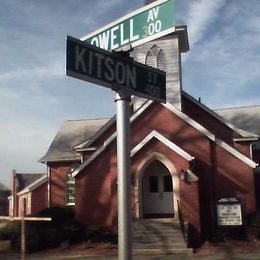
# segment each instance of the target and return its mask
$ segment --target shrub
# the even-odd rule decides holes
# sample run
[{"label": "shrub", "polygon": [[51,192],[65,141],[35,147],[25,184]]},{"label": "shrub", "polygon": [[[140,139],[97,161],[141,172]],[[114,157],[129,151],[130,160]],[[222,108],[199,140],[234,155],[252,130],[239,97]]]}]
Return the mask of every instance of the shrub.
[{"label": "shrub", "polygon": [[[39,217],[51,217],[52,221],[48,222],[34,221],[26,222],[26,250],[30,253],[46,249],[54,248],[63,245],[68,245],[78,243],[84,241],[84,240],[94,242],[104,242],[117,243],[117,235],[109,229],[101,226],[91,226],[86,229],[83,225],[74,219],[74,213],[72,208],[62,208],[56,207],[54,208],[47,209],[36,215]],[[11,222],[8,228],[9,236],[11,239],[11,247],[17,251],[21,250],[20,249],[21,227],[21,222]]]},{"label": "shrub", "polygon": [[259,211],[257,212],[252,216],[251,217],[249,220],[250,225],[257,239],[260,239],[260,213]]},{"label": "shrub", "polygon": [[8,233],[11,243],[11,248],[12,248],[16,251],[20,251],[21,237],[21,223],[19,222],[13,221],[15,222],[9,222],[8,225]]},{"label": "shrub", "polygon": [[117,234],[110,229],[102,226],[90,226],[86,229],[85,238],[85,239],[94,242],[98,242],[113,243],[113,244],[117,243],[118,237],[117,239]]},{"label": "shrub", "polygon": [[0,222],[0,240],[8,240],[9,238],[9,233],[8,222]]},{"label": "shrub", "polygon": [[[74,219],[74,214],[72,209],[68,208],[57,208],[53,208],[47,209],[36,215],[39,217],[51,217],[53,221],[47,222],[42,222],[38,221],[26,222],[26,240],[27,252],[34,252],[45,249],[54,248],[60,245],[64,242],[71,244],[78,242],[80,242],[83,238],[82,234],[85,233],[81,231],[85,229],[81,224]],[[16,250],[20,250],[20,239],[21,233],[20,225],[15,225],[10,229],[11,235],[11,244],[12,248]]]}]

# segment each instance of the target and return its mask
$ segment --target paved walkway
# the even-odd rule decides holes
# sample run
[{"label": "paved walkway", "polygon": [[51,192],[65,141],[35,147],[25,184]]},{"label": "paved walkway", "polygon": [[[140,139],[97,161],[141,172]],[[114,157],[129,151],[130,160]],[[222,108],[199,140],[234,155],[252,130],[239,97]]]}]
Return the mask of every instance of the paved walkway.
[{"label": "paved walkway", "polygon": [[[250,259],[255,260],[260,260],[260,253],[251,253],[238,253],[230,255],[229,253],[217,253],[204,255],[200,254],[194,254],[190,255],[182,254],[160,255],[153,256],[149,255],[133,255],[133,260],[193,260],[191,259],[198,260],[196,259],[203,260],[246,260]],[[81,260],[85,259],[100,260],[114,260],[118,259],[116,255],[97,256],[89,255],[62,256],[43,256],[39,255],[30,255],[25,258],[28,260],[65,260]],[[5,256],[1,256],[1,259],[10,260],[16,260],[20,259],[20,255],[7,255]]]},{"label": "paved walkway", "polygon": [[[245,244],[243,243],[240,245],[235,247],[230,247],[226,244],[220,248],[220,246],[214,247],[206,247],[202,249],[197,253],[193,254],[189,254],[185,253],[181,254],[175,254],[165,255],[155,254],[151,255],[147,254],[134,254],[132,259],[135,260],[199,260],[246,260],[250,259],[255,260],[260,260],[260,243],[255,244],[255,247],[248,248],[241,246]],[[85,259],[102,260],[114,260],[118,259],[117,254],[117,249],[115,248],[106,249],[97,247],[83,251],[74,251],[63,249],[51,251],[40,252],[35,254],[27,255],[26,259],[29,260],[71,260],[81,260]],[[20,259],[20,255],[17,253],[12,253],[7,247],[4,251],[1,247],[0,250],[0,259],[9,260],[16,260]]]},{"label": "paved walkway", "polygon": [[[133,255],[133,260],[193,260],[191,259],[198,260],[196,259],[203,260],[246,260],[250,259],[255,260],[259,260],[260,258],[260,253],[237,253],[233,254],[222,252],[221,253],[207,254],[199,254],[201,253],[188,255],[186,254],[180,254],[160,255],[156,255],[152,256],[147,254],[145,255]],[[68,259],[77,260],[89,259],[98,260],[114,260],[118,259],[117,255],[96,256],[90,255],[86,255],[64,256],[49,256],[33,255],[26,257],[26,259],[31,260],[48,260],[70,260]],[[20,258],[16,256],[13,258],[4,258],[10,260],[14,259],[18,259]]]}]

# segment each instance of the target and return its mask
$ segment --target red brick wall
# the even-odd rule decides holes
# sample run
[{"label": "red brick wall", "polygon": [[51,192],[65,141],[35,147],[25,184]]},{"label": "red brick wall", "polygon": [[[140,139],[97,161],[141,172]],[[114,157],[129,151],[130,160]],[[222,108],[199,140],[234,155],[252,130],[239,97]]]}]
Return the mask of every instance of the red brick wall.
[{"label": "red brick wall", "polygon": [[249,157],[250,157],[250,148],[249,143],[234,143],[233,140],[234,137],[241,137],[239,134],[228,127],[223,123],[219,120],[214,117],[207,112],[196,104],[184,96],[182,96],[182,111],[188,115],[190,117],[199,123],[207,129],[212,133],[218,138],[224,141],[230,145],[233,146],[239,151],[245,155]]},{"label": "red brick wall", "polygon": [[66,179],[66,173],[68,169],[69,168],[76,162],[74,161],[75,162],[59,163],[53,163],[48,165],[50,168],[50,205],[51,207],[58,206],[62,207],[66,205],[66,187],[65,183]]},{"label": "red brick wall", "polygon": [[230,154],[217,146],[216,148],[217,172],[215,177],[216,181],[215,185],[217,194],[217,198],[221,198],[229,196],[232,197],[240,198],[246,210],[246,214],[249,214],[255,211],[255,203],[254,180],[253,169]]},{"label": "red brick wall", "polygon": [[31,196],[31,214],[35,214],[47,208],[48,207],[47,198],[47,182],[44,183],[34,190],[32,191]]},{"label": "red brick wall", "polygon": [[[245,205],[246,213],[252,213],[255,209],[253,179],[252,169],[244,163],[216,144],[197,130],[177,116],[159,104],[154,103],[136,120],[132,123],[131,136],[131,146],[133,147],[142,141],[151,131],[155,130],[195,157],[195,160],[192,171],[199,177],[199,183],[186,183],[180,182],[180,198],[181,206],[183,210],[184,218],[191,223],[197,233],[207,233],[214,222],[212,218],[214,216],[216,208],[216,199],[222,197],[234,196],[240,198]],[[111,225],[116,222],[117,211],[116,186],[116,156],[115,141],[112,145],[108,146],[105,151],[86,167],[76,178],[76,212],[78,219],[86,223]],[[188,169],[188,163],[163,145],[155,141],[152,141],[132,159],[132,166],[131,173],[135,174],[138,164],[148,153],[156,151],[167,157],[173,164],[178,172],[182,169]],[[218,122],[211,120],[210,127],[219,129],[218,135],[228,142],[234,133]],[[206,120],[206,115],[201,116]],[[194,116],[199,117],[195,113]]]},{"label": "red brick wall", "polygon": [[232,138],[234,137],[234,133],[233,132],[230,128],[226,126],[220,121],[214,117],[210,115],[210,114],[190,100],[184,96],[182,96],[182,111],[189,116],[195,120],[206,128],[213,133],[217,135],[217,137],[229,143],[233,143]]},{"label": "red brick wall", "polygon": [[250,142],[234,142],[234,148],[236,149],[243,154],[249,158],[251,158],[251,153],[250,148],[251,150],[250,146]]},{"label": "red brick wall", "polygon": [[[98,211],[108,209],[95,201],[99,199],[92,196],[86,196],[85,191],[95,194],[102,194],[106,199],[110,205],[116,206],[116,186],[113,182],[116,177],[116,172],[115,149],[109,148],[80,174],[76,179],[76,211],[79,219],[85,220],[89,223],[94,222],[98,222],[113,223],[116,216],[116,209],[112,209],[110,213],[102,214],[98,215]],[[199,143],[197,147],[201,147],[201,155],[208,156],[204,151],[208,145],[208,140],[185,124],[180,119],[175,117],[176,122],[172,122],[173,115],[164,108],[156,106],[149,107],[149,112],[153,111],[153,120],[150,120],[149,117],[141,118],[144,120],[136,120],[132,127],[133,145],[139,143],[151,130],[155,129],[161,132],[165,136],[176,138],[179,142],[183,144],[185,139],[186,145],[193,142],[186,140],[188,135],[189,139],[194,138]],[[152,142],[144,148],[140,154],[136,155],[134,161],[143,159],[147,153],[157,151],[169,158],[173,163],[177,171],[188,168],[187,162],[181,157],[173,152],[168,148],[158,142]],[[188,219],[199,228],[198,224],[199,222],[198,218],[199,213],[192,215],[197,219]],[[136,172],[137,163],[134,163],[132,167],[132,172]],[[190,185],[185,188],[192,188],[196,192],[197,187]],[[198,199],[197,204],[191,207],[197,210],[198,206]],[[183,213],[191,218],[191,214],[186,213],[187,210]],[[204,144],[199,141],[199,139],[204,139]],[[194,198],[195,202],[198,197],[198,193]],[[104,183],[104,178],[106,175],[106,182]],[[92,213],[94,207],[96,212]],[[171,120],[168,120],[169,115]],[[101,164],[104,166],[100,168]],[[152,150],[150,147],[152,144]]]},{"label": "red brick wall", "polygon": [[116,170],[115,147],[113,144],[112,146],[108,147],[104,153],[96,159],[77,176],[76,181],[76,202],[75,207],[76,217],[85,224],[100,224],[109,226],[114,224],[116,220],[117,211],[116,204]]},{"label": "red brick wall", "polygon": [[[180,201],[181,210],[185,221],[188,221],[195,228],[198,233],[200,233],[200,226],[199,205],[198,188],[196,183],[187,183],[183,181],[179,181],[180,185],[179,187]],[[176,175],[177,173],[178,177],[181,171],[182,170],[186,171],[190,167],[189,162],[179,155],[171,150],[163,144],[157,141],[152,141],[144,147],[141,151],[132,158],[132,174],[136,174],[138,166],[142,161],[146,157],[155,152],[160,154],[166,157],[173,165],[176,170]]]}]

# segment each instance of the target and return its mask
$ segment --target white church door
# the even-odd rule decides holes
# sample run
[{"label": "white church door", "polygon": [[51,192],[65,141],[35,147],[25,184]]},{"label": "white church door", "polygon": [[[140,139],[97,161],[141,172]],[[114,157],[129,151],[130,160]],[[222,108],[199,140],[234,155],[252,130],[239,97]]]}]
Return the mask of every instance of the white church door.
[{"label": "white church door", "polygon": [[155,217],[174,217],[173,200],[173,188],[172,177],[167,168],[159,161],[155,160],[146,168],[143,177],[143,212],[144,218]]}]

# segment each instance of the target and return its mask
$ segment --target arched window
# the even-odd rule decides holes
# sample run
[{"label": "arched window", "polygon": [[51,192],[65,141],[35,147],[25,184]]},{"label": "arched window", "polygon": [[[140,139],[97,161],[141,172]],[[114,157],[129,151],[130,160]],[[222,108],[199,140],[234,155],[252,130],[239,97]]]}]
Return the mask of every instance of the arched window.
[{"label": "arched window", "polygon": [[166,71],[166,57],[164,51],[161,49],[160,49],[157,56],[157,68],[161,70]]},{"label": "arched window", "polygon": [[164,51],[156,45],[153,45],[147,53],[146,57],[145,62],[146,65],[151,66],[155,68],[157,68],[161,70],[166,71],[166,57]]},{"label": "arched window", "polygon": [[74,165],[70,167],[67,171],[66,180],[66,204],[69,205],[74,205],[75,203],[75,178],[73,177],[73,173],[75,169],[80,165],[78,164],[74,164]]},{"label": "arched window", "polygon": [[156,45],[155,45],[153,46],[152,46],[150,50],[147,53],[145,63],[146,65],[157,68],[157,53],[159,49],[160,48]]}]

